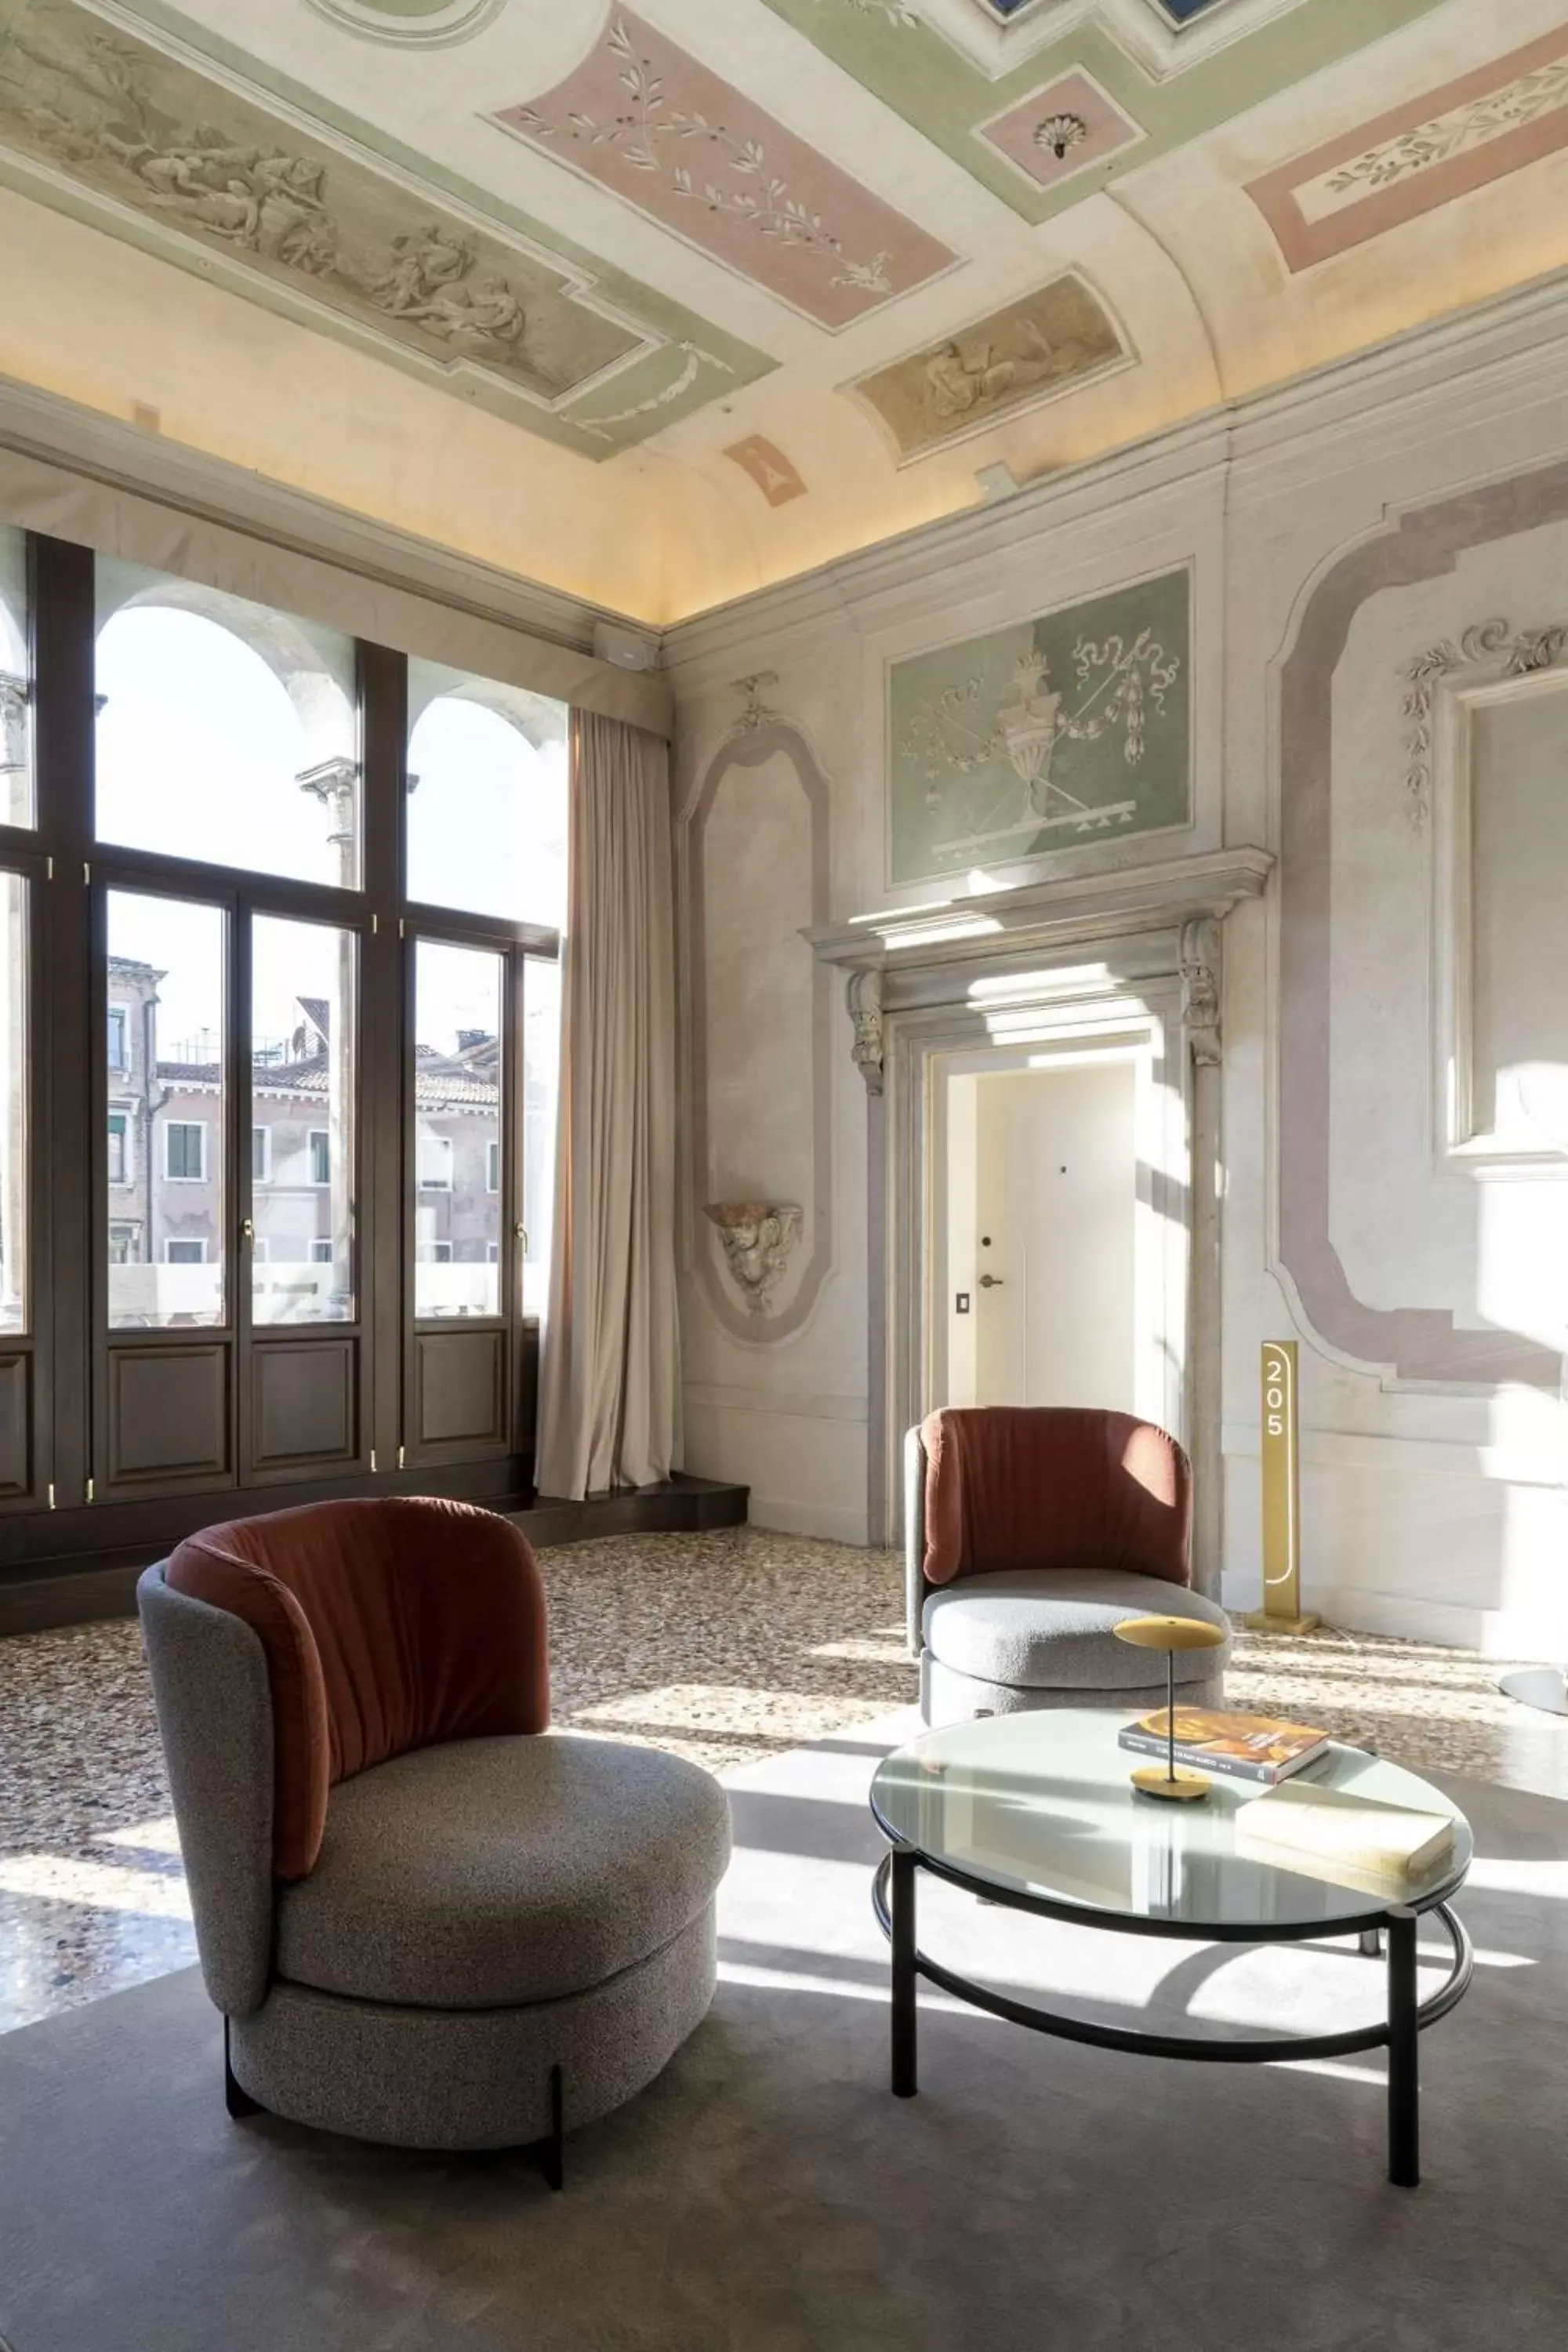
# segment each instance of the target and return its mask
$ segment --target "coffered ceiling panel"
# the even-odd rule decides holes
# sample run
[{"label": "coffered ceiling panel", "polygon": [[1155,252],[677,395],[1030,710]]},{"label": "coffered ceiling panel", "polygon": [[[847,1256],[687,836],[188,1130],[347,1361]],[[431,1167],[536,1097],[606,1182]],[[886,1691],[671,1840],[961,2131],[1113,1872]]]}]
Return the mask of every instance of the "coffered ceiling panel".
[{"label": "coffered ceiling panel", "polygon": [[[1428,12],[1433,0],[1212,0],[1169,7],[1161,0],[1021,0],[989,55],[973,56],[963,38],[972,16],[996,17],[992,0],[764,0],[773,8],[1026,220],[1039,222],[1120,174],[1194,138],[1310,71]],[[1187,50],[1200,31],[1230,30],[1221,47]],[[1160,38],[1162,71],[1151,70],[1148,35]],[[1120,138],[1108,135],[1107,112],[1122,126]]]},{"label": "coffered ceiling panel", "polygon": [[627,8],[617,8],[578,68],[563,83],[531,101],[499,110],[496,121],[770,291],[824,328],[838,329],[958,265],[958,256]]},{"label": "coffered ceiling panel", "polygon": [[0,0],[0,299],[13,369],[105,409],[167,418],[163,429],[514,568],[659,621],[822,562],[1568,262],[1568,0]]}]

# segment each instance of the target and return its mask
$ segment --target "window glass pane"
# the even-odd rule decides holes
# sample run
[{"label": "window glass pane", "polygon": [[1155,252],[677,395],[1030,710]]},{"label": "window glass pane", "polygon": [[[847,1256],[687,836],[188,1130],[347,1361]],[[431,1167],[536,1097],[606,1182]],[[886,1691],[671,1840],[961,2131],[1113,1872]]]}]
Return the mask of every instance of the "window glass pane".
[{"label": "window glass pane", "polygon": [[499,1244],[501,1233],[501,1193],[489,1185],[492,1150],[498,1158],[498,1179],[505,1175],[500,1121],[504,958],[495,953],[422,940],[416,942],[415,1081],[416,1129],[415,1203],[416,1313],[422,1318],[497,1314],[500,1310]]},{"label": "window glass pane", "polygon": [[525,1316],[543,1318],[548,1308],[560,1055],[561,981],[559,962],[531,957],[525,962],[523,1008],[524,1119],[521,1214],[526,1235],[522,1266],[522,1310]]},{"label": "window glass pane", "polygon": [[18,877],[0,872],[0,1328],[13,1331],[25,1327],[27,1312],[26,1274],[27,1224],[28,1091],[26,928],[26,884]]},{"label": "window glass pane", "polygon": [[360,803],[353,646],[341,633],[200,586],[100,557],[98,562],[96,829],[100,841],[329,885],[358,886]]},{"label": "window glass pane", "polygon": [[225,1318],[225,916],[214,906],[115,891],[108,895],[108,1012],[124,1014],[121,1024],[107,1019],[109,1320],[115,1328],[215,1325]]},{"label": "window glass pane", "polygon": [[566,707],[515,688],[492,683],[415,658],[409,662],[407,894],[417,901],[559,929],[564,926],[568,814]]},{"label": "window glass pane", "polygon": [[352,1319],[355,1307],[353,1279],[357,936],[338,927],[258,915],[252,926],[252,1217],[257,1244],[251,1265],[252,1312],[257,1324]]},{"label": "window glass pane", "polygon": [[0,823],[29,826],[34,821],[32,781],[32,707],[27,609],[26,536],[21,530],[0,524]]}]

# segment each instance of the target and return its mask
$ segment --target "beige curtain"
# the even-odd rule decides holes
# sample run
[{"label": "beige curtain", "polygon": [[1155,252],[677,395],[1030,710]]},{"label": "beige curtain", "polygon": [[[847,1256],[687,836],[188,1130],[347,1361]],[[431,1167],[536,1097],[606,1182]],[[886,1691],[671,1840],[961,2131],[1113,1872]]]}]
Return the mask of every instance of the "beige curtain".
[{"label": "beige curtain", "polygon": [[577,1499],[591,1492],[650,1484],[668,1476],[676,1454],[679,1364],[675,1262],[675,1040],[672,856],[668,745],[654,735],[615,719],[574,709],[571,733],[573,769],[569,916],[564,949],[561,1086],[550,1306],[544,1342],[537,1486],[542,1494]]}]

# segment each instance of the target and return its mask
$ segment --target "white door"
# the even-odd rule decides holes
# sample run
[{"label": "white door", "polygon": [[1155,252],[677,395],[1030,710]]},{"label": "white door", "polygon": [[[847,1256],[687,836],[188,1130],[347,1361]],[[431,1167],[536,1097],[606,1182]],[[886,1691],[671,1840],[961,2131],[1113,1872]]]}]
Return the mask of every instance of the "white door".
[{"label": "white door", "polygon": [[[951,1101],[950,1169],[964,1171],[950,1190],[950,1385],[952,1402],[1134,1408],[1136,1259],[1135,1064],[1130,1056],[1026,1071],[981,1074],[961,1084]],[[972,1121],[972,1160],[962,1129]]]}]

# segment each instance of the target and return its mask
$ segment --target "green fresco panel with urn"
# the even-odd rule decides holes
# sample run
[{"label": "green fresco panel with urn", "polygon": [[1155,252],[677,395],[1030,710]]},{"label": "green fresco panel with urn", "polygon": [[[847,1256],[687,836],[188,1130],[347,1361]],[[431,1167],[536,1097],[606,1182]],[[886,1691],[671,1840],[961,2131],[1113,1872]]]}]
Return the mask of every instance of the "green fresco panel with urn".
[{"label": "green fresco panel with urn", "polygon": [[1190,576],[1184,568],[892,666],[889,678],[890,882],[897,885],[1016,862],[1184,825],[1191,820]]}]

